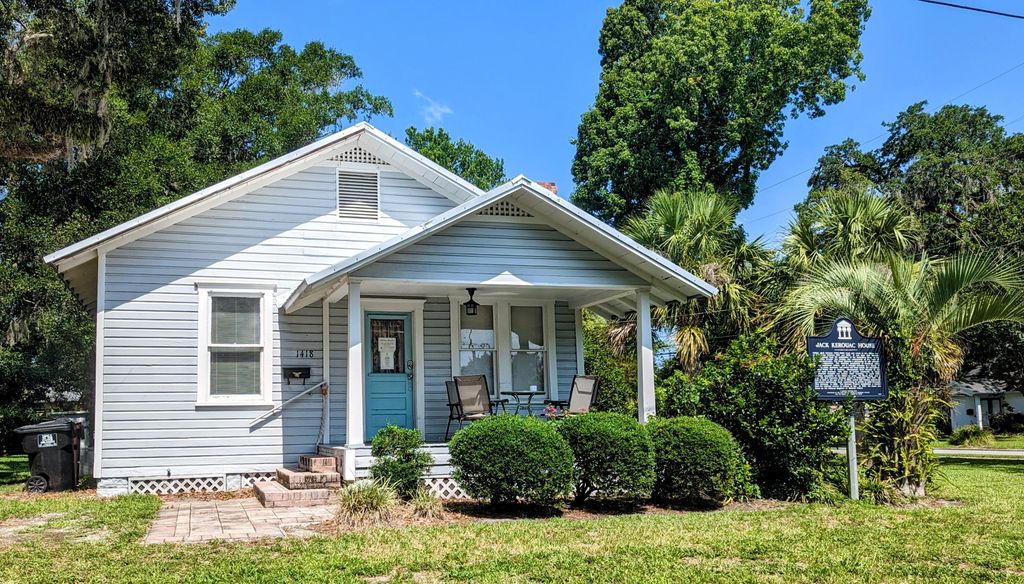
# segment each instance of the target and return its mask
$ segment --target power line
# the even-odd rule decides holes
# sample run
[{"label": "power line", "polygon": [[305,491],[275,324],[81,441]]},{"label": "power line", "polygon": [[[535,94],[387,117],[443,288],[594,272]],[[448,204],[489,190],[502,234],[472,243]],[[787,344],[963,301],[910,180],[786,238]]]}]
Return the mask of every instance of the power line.
[{"label": "power line", "polygon": [[[939,108],[943,107],[1023,67],[1024,67],[1024,60],[1010,68],[990,78],[947,100]],[[792,180],[813,171],[815,167],[811,167],[757,190],[756,194],[761,194]],[[792,208],[787,208],[752,219],[744,221],[745,224],[752,224],[788,212],[792,212]],[[859,143],[862,147],[872,143],[885,136],[887,132],[883,132],[868,140]],[[1024,119],[1023,115],[1003,125],[1005,127]],[[918,0],[923,2],[929,0]]]},{"label": "power line", "polygon": [[1024,20],[1024,15],[1015,14],[977,7],[936,0],[918,0],[919,2],[947,7],[988,14],[1011,18]]}]

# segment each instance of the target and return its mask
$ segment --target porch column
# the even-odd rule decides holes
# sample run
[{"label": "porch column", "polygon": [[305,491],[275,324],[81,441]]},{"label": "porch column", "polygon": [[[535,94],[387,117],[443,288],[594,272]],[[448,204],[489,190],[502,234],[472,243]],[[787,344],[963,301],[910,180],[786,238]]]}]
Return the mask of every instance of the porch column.
[{"label": "porch column", "polygon": [[347,427],[346,445],[350,447],[364,445],[364,400],[363,387],[364,383],[363,362],[363,333],[360,283],[352,280],[349,284],[348,295],[348,327],[347,394],[346,413]]},{"label": "porch column", "polygon": [[638,370],[638,418],[641,423],[645,423],[656,414],[654,378],[654,364],[653,341],[651,322],[651,309],[649,291],[637,289],[636,294],[636,309],[637,321],[636,325]]},{"label": "porch column", "polygon": [[329,444],[331,440],[330,431],[330,426],[331,422],[330,415],[330,304],[329,299],[325,296],[322,302],[322,376],[323,380],[327,385],[327,389],[323,396],[322,404],[323,444]]},{"label": "porch column", "polygon": [[982,402],[980,396],[976,395],[974,396],[976,417],[978,429],[984,429],[983,421],[982,406]]}]

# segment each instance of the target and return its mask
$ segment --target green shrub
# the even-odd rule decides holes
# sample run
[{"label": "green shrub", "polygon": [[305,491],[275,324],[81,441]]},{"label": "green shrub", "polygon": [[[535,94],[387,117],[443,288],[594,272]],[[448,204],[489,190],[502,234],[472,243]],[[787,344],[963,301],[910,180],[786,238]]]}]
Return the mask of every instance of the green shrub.
[{"label": "green shrub", "polygon": [[756,490],[750,482],[750,471],[738,444],[725,428],[707,419],[692,417],[681,417],[668,419],[655,418],[648,425],[654,447],[655,473],[654,497],[659,500],[702,505],[721,505],[736,497],[756,496]]},{"label": "green shrub", "polygon": [[410,501],[413,511],[413,515],[420,518],[429,519],[435,518],[441,515],[443,508],[441,500],[428,490],[424,488],[420,488],[415,492]]},{"label": "green shrub", "polygon": [[390,519],[393,511],[400,501],[393,486],[386,481],[368,480],[361,480],[346,486],[339,490],[337,518],[339,524],[356,526],[381,523]]},{"label": "green shrub", "polygon": [[376,479],[386,481],[393,486],[401,498],[407,499],[412,497],[419,487],[420,479],[432,462],[432,457],[422,449],[424,442],[418,430],[389,425],[380,430],[373,439],[371,445],[371,454],[376,458],[370,469],[370,476]]},{"label": "green shrub", "polygon": [[609,412],[594,412],[565,418],[557,423],[557,429],[572,449],[574,462],[574,483],[575,503],[580,504],[595,494],[603,498],[638,499],[649,497],[654,481],[654,463],[652,442],[645,428],[633,418],[622,414]]},{"label": "green shrub", "polygon": [[569,446],[552,425],[534,418],[525,418],[513,415],[498,415],[475,422],[454,435],[449,444],[453,477],[471,497],[490,500],[494,504],[512,503],[518,500],[540,504],[549,504],[568,493],[572,479],[573,455]]},{"label": "green shrub", "polygon": [[585,371],[601,372],[601,386],[597,401],[593,405],[593,411],[613,411],[633,417],[637,416],[637,362],[635,346],[627,346],[621,355],[613,350],[610,338],[611,327],[604,319],[587,310],[583,310],[583,342]]},{"label": "green shrub", "polygon": [[860,482],[860,495],[862,500],[880,505],[899,505],[907,502],[909,498],[894,482],[881,480],[868,476]]},{"label": "green shrub", "polygon": [[1024,433],[1024,414],[1010,411],[997,414],[991,416],[990,425],[993,432],[997,434],[1019,434]]},{"label": "green shrub", "polygon": [[950,444],[958,446],[977,447],[990,446],[995,443],[994,437],[992,431],[987,429],[982,429],[975,425],[967,425],[956,428],[951,434],[949,438]]},{"label": "green shrub", "polygon": [[659,387],[659,414],[667,417],[701,415],[725,427],[741,446],[753,473],[754,481],[767,496],[785,499],[800,499],[808,493],[830,456],[829,445],[847,438],[846,414],[844,408],[815,400],[811,388],[814,377],[814,362],[805,355],[781,352],[778,342],[761,332],[734,340],[725,351],[704,365],[700,372],[692,376],[677,372],[663,381]]}]

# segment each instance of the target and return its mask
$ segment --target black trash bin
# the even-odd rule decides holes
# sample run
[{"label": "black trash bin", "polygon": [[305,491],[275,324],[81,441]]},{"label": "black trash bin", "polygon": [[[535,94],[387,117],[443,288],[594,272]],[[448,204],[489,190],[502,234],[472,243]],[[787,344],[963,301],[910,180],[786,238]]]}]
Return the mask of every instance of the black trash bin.
[{"label": "black trash bin", "polygon": [[57,419],[20,427],[13,431],[21,436],[23,451],[29,455],[30,476],[26,484],[26,491],[34,493],[72,489],[76,487],[79,479],[78,468],[81,431],[81,423],[65,418]]}]

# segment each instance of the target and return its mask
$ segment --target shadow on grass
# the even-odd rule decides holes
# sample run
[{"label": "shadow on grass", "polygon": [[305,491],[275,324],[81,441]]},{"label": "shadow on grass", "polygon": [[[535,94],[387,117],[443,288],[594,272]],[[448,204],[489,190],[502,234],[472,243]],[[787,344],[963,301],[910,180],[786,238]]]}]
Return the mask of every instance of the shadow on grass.
[{"label": "shadow on grass", "polygon": [[947,469],[958,468],[970,468],[981,469],[1018,474],[1024,474],[1024,459],[975,458],[959,457],[940,457],[943,468]]},{"label": "shadow on grass", "polygon": [[711,512],[733,507],[731,505],[724,506],[709,504],[657,501],[623,501],[594,499],[586,501],[583,505],[569,505],[562,507],[522,504],[492,505],[486,502],[474,501],[454,501],[445,503],[445,508],[448,512],[472,519],[493,521],[523,519],[546,519],[555,518],[580,519],[613,516],[641,515],[670,513]]},{"label": "shadow on grass", "polygon": [[487,502],[469,501],[453,501],[445,504],[445,508],[450,512],[478,519],[504,520],[554,518],[563,516],[563,510],[555,507],[538,505],[522,504],[493,505]]},{"label": "shadow on grass", "polygon": [[29,476],[28,457],[25,455],[14,455],[12,456],[0,456],[0,485],[8,485],[23,483]]}]

